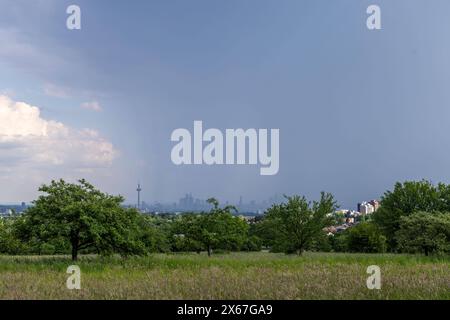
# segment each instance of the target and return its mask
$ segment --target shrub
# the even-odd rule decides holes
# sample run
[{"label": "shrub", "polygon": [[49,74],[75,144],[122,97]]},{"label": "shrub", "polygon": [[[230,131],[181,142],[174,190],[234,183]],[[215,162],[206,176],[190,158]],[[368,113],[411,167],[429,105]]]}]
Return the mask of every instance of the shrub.
[{"label": "shrub", "polygon": [[402,217],[406,217],[420,211],[427,212],[450,212],[450,185],[440,183],[435,185],[428,181],[424,180],[420,181],[407,181],[403,183],[396,183],[393,191],[386,191],[381,200],[381,207],[373,215],[374,220],[387,238],[389,248],[395,252],[398,248],[396,233],[400,228]]},{"label": "shrub", "polygon": [[255,236],[249,236],[242,248],[243,251],[261,251],[262,245],[262,241],[259,237]]},{"label": "shrub", "polygon": [[411,253],[422,253],[426,255],[433,254],[450,254],[450,213],[435,213],[419,212],[409,216],[401,218],[400,227],[396,234],[396,238],[398,242],[398,246],[401,251]]},{"label": "shrub", "polygon": [[362,222],[355,226],[350,228],[346,230],[347,236],[347,250],[351,252],[360,252],[369,253],[386,252],[386,238],[380,231],[374,223],[368,222]]}]

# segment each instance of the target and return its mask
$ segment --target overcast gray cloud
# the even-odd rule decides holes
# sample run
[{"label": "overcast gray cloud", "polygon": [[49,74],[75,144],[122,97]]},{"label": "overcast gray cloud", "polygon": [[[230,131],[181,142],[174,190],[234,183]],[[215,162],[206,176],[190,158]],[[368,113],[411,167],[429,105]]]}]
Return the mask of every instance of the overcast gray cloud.
[{"label": "overcast gray cloud", "polygon": [[[415,0],[377,1],[382,13],[382,30],[373,32],[366,29],[366,8],[372,1],[285,0],[171,1],[76,1],[82,9],[82,31],[68,31],[65,27],[67,1],[30,1],[0,0],[2,11],[0,23],[0,92],[7,96],[2,133],[10,135],[0,143],[0,162],[5,164],[0,171],[2,199],[21,199],[27,179],[32,180],[27,196],[33,197],[32,189],[52,176],[89,177],[102,188],[135,199],[135,185],[140,179],[145,200],[173,201],[188,191],[199,197],[214,196],[236,202],[241,194],[245,200],[265,199],[274,194],[302,194],[315,198],[321,190],[332,191],[343,206],[354,207],[356,202],[378,197],[397,180],[427,178],[436,181],[450,182],[448,137],[450,62],[450,43],[446,32],[450,27],[447,15],[450,5],[447,0],[423,1]],[[170,161],[171,133],[176,128],[192,129],[193,120],[202,120],[205,128],[280,128],[280,170],[276,176],[261,177],[256,166],[176,166]],[[19,101],[25,101],[23,114],[10,111]],[[44,127],[53,134],[41,135]]]}]

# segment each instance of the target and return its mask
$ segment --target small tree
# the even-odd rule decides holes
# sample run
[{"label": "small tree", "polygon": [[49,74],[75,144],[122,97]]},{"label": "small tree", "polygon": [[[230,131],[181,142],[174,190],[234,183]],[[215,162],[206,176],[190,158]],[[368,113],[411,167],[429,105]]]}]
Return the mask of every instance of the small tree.
[{"label": "small tree", "polygon": [[412,253],[422,253],[426,255],[433,254],[446,254],[450,253],[450,213],[432,213],[418,212],[409,216],[401,218],[400,227],[396,234],[396,238],[398,242],[399,249],[402,251]]},{"label": "small tree", "polygon": [[283,245],[279,246],[280,241],[283,237],[280,230],[279,225],[275,219],[268,219],[266,215],[262,220],[255,224],[251,225],[250,230],[250,235],[253,235],[261,239],[261,245],[267,248],[271,248],[272,252],[277,251],[283,251]]},{"label": "small tree", "polygon": [[15,235],[14,224],[16,218],[0,219],[0,253],[12,254],[14,255],[21,254],[25,253],[26,247]]},{"label": "small tree", "polygon": [[450,185],[440,183],[434,186],[430,181],[423,180],[421,181],[407,181],[403,183],[396,183],[393,191],[386,191],[381,200],[381,206],[373,215],[374,220],[386,237],[390,249],[394,252],[397,248],[397,240],[396,233],[400,228],[401,219],[414,213],[419,211],[428,212],[450,212]]},{"label": "small tree", "polygon": [[386,239],[384,235],[382,235],[375,224],[371,222],[362,222],[357,225],[350,228],[345,231],[347,235],[346,239],[347,243],[347,250],[351,252],[357,252],[372,253],[385,252],[386,248]]},{"label": "small tree", "polygon": [[138,232],[137,218],[138,212],[133,209],[125,209],[120,206],[124,199],[120,196],[114,196],[103,193],[84,180],[79,180],[79,184],[67,183],[63,180],[53,181],[48,185],[41,186],[39,190],[43,193],[24,214],[21,230],[22,236],[34,242],[44,243],[56,239],[65,239],[70,243],[72,260],[77,260],[78,254],[80,250],[89,248],[99,253],[107,254],[117,252],[125,255],[137,253],[143,253],[143,245],[134,237]]},{"label": "small tree", "polygon": [[295,252],[300,255],[310,246],[312,242],[320,236],[324,228],[333,224],[334,220],[330,214],[338,208],[331,194],[322,192],[320,200],[312,203],[308,202],[305,197],[295,196],[285,198],[289,201],[284,204],[274,205],[267,211],[266,218],[272,221],[271,225],[275,226],[278,230],[272,233],[279,235],[278,244],[283,248],[286,253]]},{"label": "small tree", "polygon": [[237,209],[232,206],[219,207],[219,203],[216,199],[212,198],[207,201],[214,206],[210,212],[196,215],[192,214],[184,215],[175,227],[176,234],[183,235],[183,242],[191,244],[201,244],[208,254],[210,257],[213,249],[236,250],[240,250],[247,240],[248,234],[248,226],[245,221],[233,215],[232,211]]},{"label": "small tree", "polygon": [[172,250],[177,251],[194,251],[200,254],[204,245],[200,242],[202,229],[201,228],[201,217],[197,214],[191,213],[187,213],[174,220],[174,222],[172,225],[172,230],[171,244]]},{"label": "small tree", "polygon": [[138,220],[139,228],[139,232],[136,236],[145,245],[147,252],[167,252],[170,250],[170,246],[168,237],[170,228],[169,225],[170,225],[169,220],[158,217],[153,217],[142,215],[140,215]]}]

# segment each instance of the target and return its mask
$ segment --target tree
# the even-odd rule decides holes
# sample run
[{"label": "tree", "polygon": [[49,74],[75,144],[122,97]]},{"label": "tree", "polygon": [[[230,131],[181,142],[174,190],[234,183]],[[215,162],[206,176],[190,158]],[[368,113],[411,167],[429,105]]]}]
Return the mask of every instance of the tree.
[{"label": "tree", "polygon": [[283,249],[277,250],[279,241],[282,237],[281,231],[279,230],[277,220],[275,219],[268,219],[266,215],[262,220],[255,224],[250,227],[250,236],[255,236],[261,239],[261,245],[264,247],[269,248],[273,251],[283,251]]},{"label": "tree", "polygon": [[415,253],[422,253],[426,255],[433,254],[450,254],[450,213],[436,213],[432,214],[424,212],[418,212],[408,216],[402,217],[400,221],[400,227],[396,234],[399,249],[404,252]]},{"label": "tree", "polygon": [[273,205],[267,212],[266,217],[278,230],[273,233],[278,235],[277,243],[284,252],[288,253],[295,252],[299,255],[312,244],[314,240],[321,236],[324,228],[333,224],[334,220],[331,215],[337,208],[336,202],[331,194],[322,192],[320,200],[312,203],[307,201],[305,197],[295,196],[285,198],[289,201],[283,204]]},{"label": "tree", "polygon": [[138,219],[139,231],[136,237],[145,245],[146,251],[151,252],[167,252],[170,250],[170,246],[168,237],[169,231],[168,220],[157,217],[151,217],[143,215],[140,215]]},{"label": "tree", "polygon": [[340,232],[328,237],[333,251],[336,252],[345,252],[349,251],[348,248],[348,233],[346,232]]},{"label": "tree", "polygon": [[386,239],[384,235],[380,232],[378,228],[374,223],[370,222],[361,222],[355,226],[351,227],[344,231],[347,235],[346,239],[347,243],[346,247],[348,251],[353,252],[376,253],[380,252],[385,252],[386,248]]},{"label": "tree", "polygon": [[240,218],[232,214],[232,210],[237,210],[232,206],[219,207],[219,203],[216,199],[212,198],[207,201],[214,206],[209,213],[197,214],[187,214],[182,216],[175,226],[174,233],[175,236],[174,241],[179,245],[181,241],[184,244],[189,244],[193,246],[199,245],[206,250],[210,257],[213,249],[234,250],[239,250],[243,247],[247,240],[248,234],[248,226],[246,222]]},{"label": "tree", "polygon": [[381,200],[380,207],[373,215],[374,220],[386,237],[388,242],[389,248],[394,251],[397,249],[397,244],[396,233],[400,227],[400,222],[402,217],[407,216],[419,211],[428,212],[450,212],[450,185],[440,183],[436,186],[425,180],[420,181],[407,181],[403,183],[396,183],[393,191],[386,191]]},{"label": "tree", "polygon": [[233,206],[228,205],[222,208],[219,207],[219,203],[215,198],[211,198],[206,201],[214,206],[209,213],[201,215],[200,224],[201,227],[200,240],[206,247],[209,256],[211,255],[213,247],[218,249],[238,251],[242,248],[248,237],[248,226],[246,222],[239,217],[233,215],[232,211],[237,212],[237,209]]},{"label": "tree", "polygon": [[204,249],[203,245],[200,241],[201,227],[201,218],[198,214],[190,213],[182,214],[179,218],[175,219],[172,225],[171,247],[173,251],[194,251],[200,253]]},{"label": "tree", "polygon": [[14,227],[14,223],[16,218],[0,219],[0,253],[13,254],[11,255],[23,254],[26,250],[26,246],[15,236]]},{"label": "tree", "polygon": [[102,254],[108,254],[116,252],[126,255],[138,253],[143,253],[144,246],[135,236],[138,232],[137,220],[139,213],[134,209],[126,209],[120,206],[124,199],[120,196],[114,196],[103,193],[85,180],[79,180],[79,184],[66,183],[63,179],[57,181],[53,181],[48,185],[42,185],[38,190],[45,193],[33,202],[33,206],[27,209],[23,218],[22,237],[42,243],[54,239],[64,238],[70,243],[72,260],[77,260],[79,250],[90,249]]},{"label": "tree", "polygon": [[262,244],[262,240],[258,237],[253,235],[254,236],[249,236],[244,244],[242,249],[246,251],[253,251],[257,252],[261,251]]}]

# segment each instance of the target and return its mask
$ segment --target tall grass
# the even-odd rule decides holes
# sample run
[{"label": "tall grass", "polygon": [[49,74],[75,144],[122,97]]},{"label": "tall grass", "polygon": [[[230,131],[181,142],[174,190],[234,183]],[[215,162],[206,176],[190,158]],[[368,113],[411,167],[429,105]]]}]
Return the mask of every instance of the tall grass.
[{"label": "tall grass", "polygon": [[[0,256],[0,299],[7,299],[450,299],[450,257],[429,257],[409,255],[369,254],[307,253],[301,257],[261,252],[259,253],[237,253],[214,255],[209,259],[206,254],[159,254],[146,257],[132,257],[124,259],[115,256],[111,257],[83,256],[76,263],[82,270],[82,290],[68,290],[65,285],[68,276],[65,272],[68,266],[74,263],[67,256],[30,256],[20,257]],[[366,286],[366,268],[370,265],[379,265],[382,273],[382,290],[369,290]]]}]

